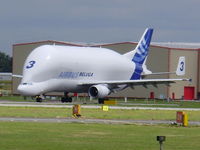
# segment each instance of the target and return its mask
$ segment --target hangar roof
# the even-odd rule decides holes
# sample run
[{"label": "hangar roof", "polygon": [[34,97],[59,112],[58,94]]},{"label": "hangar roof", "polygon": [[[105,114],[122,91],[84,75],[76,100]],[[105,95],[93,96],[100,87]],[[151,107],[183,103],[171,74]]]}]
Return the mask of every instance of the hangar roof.
[{"label": "hangar roof", "polygon": [[[34,44],[38,43],[51,42],[60,44],[64,44],[74,46],[98,46],[107,45],[124,44],[128,44],[126,43],[133,44],[137,44],[137,42],[124,42],[108,43],[93,43],[77,42],[71,42],[61,41],[51,40],[48,40],[44,41],[40,41],[36,42],[24,43],[14,44],[13,46],[23,45]],[[168,48],[183,49],[200,49],[200,43],[193,43],[177,42],[151,42],[151,45],[154,46],[164,47]]]},{"label": "hangar roof", "polygon": [[182,48],[185,49],[183,48],[192,49],[200,49],[200,43],[191,43],[177,42],[151,42],[151,45],[159,46],[171,48]]}]

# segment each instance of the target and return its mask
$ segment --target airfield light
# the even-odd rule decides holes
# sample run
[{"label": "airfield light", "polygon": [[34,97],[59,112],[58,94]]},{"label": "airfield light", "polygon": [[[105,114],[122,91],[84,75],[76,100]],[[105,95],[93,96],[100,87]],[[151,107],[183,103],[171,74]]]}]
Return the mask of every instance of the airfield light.
[{"label": "airfield light", "polygon": [[163,150],[163,143],[166,139],[166,137],[164,136],[157,136],[157,141],[159,141],[160,146],[160,150]]}]

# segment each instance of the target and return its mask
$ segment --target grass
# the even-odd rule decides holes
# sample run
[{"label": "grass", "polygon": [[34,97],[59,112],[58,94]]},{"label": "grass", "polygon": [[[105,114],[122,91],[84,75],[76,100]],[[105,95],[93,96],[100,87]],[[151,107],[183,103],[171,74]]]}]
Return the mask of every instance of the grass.
[{"label": "grass", "polygon": [[[132,120],[175,120],[176,118],[176,111],[160,110],[123,110],[117,109],[111,110],[111,108],[108,112],[104,112],[100,109],[91,109],[81,108],[81,110],[82,118],[86,118],[105,119],[118,119],[127,120],[125,119]],[[61,118],[72,117],[72,109],[68,108],[51,108],[31,107],[0,107],[0,117],[23,117],[44,118]],[[190,122],[191,121],[200,121],[200,111],[186,111],[187,115],[188,114]]]},{"label": "grass", "polygon": [[[122,119],[122,120],[126,119],[131,120],[176,120],[176,111],[172,110],[173,111],[165,110],[109,110],[109,112],[101,112],[101,110],[96,109],[88,109],[82,111],[83,115],[89,118],[110,119]],[[199,114],[200,116],[200,111],[184,111],[188,114],[190,122],[191,121],[200,121]]]},{"label": "grass", "polygon": [[153,99],[155,100],[141,99],[129,99],[127,104],[122,101],[123,100],[119,101],[122,102],[124,106],[134,106],[132,105],[136,106],[149,107],[164,107],[181,108],[200,108],[200,101],[193,101],[177,100],[172,100],[168,102],[167,100],[163,100],[157,99],[158,100]]},{"label": "grass", "polygon": [[[92,124],[70,123],[56,123],[10,122],[0,122],[0,150],[54,150],[56,149],[63,150],[67,149],[72,150],[108,150],[112,149],[119,150],[153,150],[160,148],[155,136],[162,135],[166,136],[166,140],[164,143],[164,150],[196,150],[200,149],[199,139],[200,137],[200,127],[198,126],[181,127],[166,125],[136,125]],[[104,112],[100,109],[89,109],[81,108],[81,113],[84,119],[85,118],[114,119],[146,120],[176,120],[176,111],[156,110],[109,110],[108,112]],[[0,107],[0,117],[22,117],[45,118],[64,118],[72,116],[72,109],[68,108],[52,108],[30,107]],[[187,111],[190,120],[195,121],[200,121],[200,111]],[[188,106],[185,102],[183,105]],[[198,104],[199,103],[195,103],[191,105]]]},{"label": "grass", "polygon": [[0,96],[0,100],[5,100],[12,101],[16,102],[14,101],[19,102],[23,102],[21,101],[27,102],[28,100],[28,102],[32,101],[36,101],[30,97],[18,96],[2,96],[1,98]]},{"label": "grass", "polygon": [[[19,96],[7,95],[9,96],[4,96],[0,97],[0,101],[3,100],[5,100],[15,102],[35,102],[35,100],[36,102],[35,97],[25,96]],[[50,98],[44,100],[45,102],[50,100]]]},{"label": "grass", "polygon": [[200,131],[200,127],[182,128],[184,127],[176,128],[177,127],[164,126],[122,125],[93,124],[77,124],[73,123],[69,124],[65,123],[34,123],[12,122],[0,122],[0,146],[2,150],[54,150],[56,149],[63,150],[67,149],[72,150],[108,150],[112,149],[119,150],[152,150],[159,149],[159,145],[156,139],[157,135],[166,135],[166,141],[164,144],[164,150],[194,150],[200,149],[199,139]]}]

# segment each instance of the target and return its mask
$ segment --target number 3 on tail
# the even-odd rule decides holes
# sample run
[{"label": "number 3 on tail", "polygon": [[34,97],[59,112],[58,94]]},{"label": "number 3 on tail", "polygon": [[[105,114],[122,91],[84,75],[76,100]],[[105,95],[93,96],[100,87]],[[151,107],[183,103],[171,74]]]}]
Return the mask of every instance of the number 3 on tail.
[{"label": "number 3 on tail", "polygon": [[36,61],[29,61],[28,66],[27,64],[26,68],[29,69],[31,68],[35,65]]},{"label": "number 3 on tail", "polygon": [[180,64],[181,66],[180,67],[180,71],[183,71],[184,69],[184,64],[183,60]]}]

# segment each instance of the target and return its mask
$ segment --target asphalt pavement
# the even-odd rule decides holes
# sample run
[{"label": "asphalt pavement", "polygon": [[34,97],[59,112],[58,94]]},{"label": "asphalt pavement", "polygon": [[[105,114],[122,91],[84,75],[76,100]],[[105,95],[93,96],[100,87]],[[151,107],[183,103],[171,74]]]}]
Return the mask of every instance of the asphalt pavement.
[{"label": "asphalt pavement", "polygon": [[[99,119],[91,119],[73,118],[61,118],[63,119],[55,118],[22,118],[6,117],[2,117],[1,116],[0,121],[9,122],[34,122],[57,123],[90,123],[107,124],[145,124],[149,125],[166,124],[171,125],[175,124],[175,121],[171,121],[157,120],[121,120]],[[200,122],[196,121],[191,121],[190,120],[189,125],[200,125]]]},{"label": "asphalt pavement", "polygon": [[[44,103],[28,102],[14,102],[0,101],[0,106],[15,107],[37,107],[54,108],[71,108],[75,105],[69,104],[60,104]],[[165,107],[150,107],[134,106],[109,106],[109,109],[117,109],[134,110],[168,110],[187,111],[200,111],[200,108],[181,108]],[[81,108],[98,108],[96,109],[103,107],[99,105],[87,105],[83,104],[85,105],[81,105]]]}]

